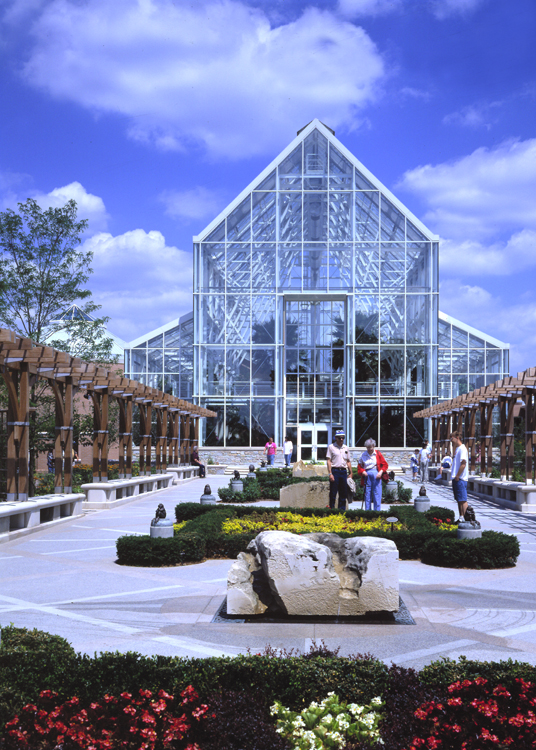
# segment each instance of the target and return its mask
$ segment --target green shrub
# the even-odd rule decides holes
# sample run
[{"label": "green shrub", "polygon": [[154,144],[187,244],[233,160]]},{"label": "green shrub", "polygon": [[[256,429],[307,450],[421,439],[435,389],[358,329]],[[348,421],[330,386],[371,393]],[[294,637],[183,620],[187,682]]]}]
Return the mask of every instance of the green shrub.
[{"label": "green shrub", "polygon": [[223,502],[232,503],[243,503],[254,502],[264,496],[263,495],[261,487],[256,480],[244,480],[244,490],[241,492],[234,492],[231,487],[218,488],[218,495]]},{"label": "green shrub", "polygon": [[403,503],[409,503],[413,500],[413,495],[412,488],[404,486],[403,482],[397,480],[398,490],[398,502]]},{"label": "green shrub", "polygon": [[149,536],[136,536],[132,535],[119,537],[116,542],[118,564],[142,567],[157,567],[181,565],[185,562],[194,562],[202,560],[206,553],[206,546],[204,538],[198,534],[186,532],[170,538],[153,538]]},{"label": "green shrub", "polygon": [[423,546],[421,553],[422,562],[431,565],[456,568],[487,569],[506,568],[515,566],[520,549],[517,537],[499,532],[491,531],[484,531],[480,539],[454,539],[449,535],[442,533],[439,537],[428,540]]},{"label": "green shrub", "polygon": [[425,518],[433,522],[433,519],[438,519],[445,522],[451,521],[452,523],[455,519],[455,515],[454,511],[438,506],[431,506],[429,510],[424,513]]}]

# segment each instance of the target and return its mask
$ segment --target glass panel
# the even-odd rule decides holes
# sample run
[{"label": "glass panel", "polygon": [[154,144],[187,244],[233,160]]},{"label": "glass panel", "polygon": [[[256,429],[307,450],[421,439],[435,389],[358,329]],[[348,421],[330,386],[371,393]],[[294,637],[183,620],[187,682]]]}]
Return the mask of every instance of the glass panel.
[{"label": "glass panel", "polygon": [[425,433],[425,419],[413,417],[413,414],[423,410],[429,406],[429,402],[421,401],[406,401],[406,445],[409,447],[421,447],[422,443],[426,438]]},{"label": "glass panel", "polygon": [[327,186],[327,156],[328,144],[327,140],[318,130],[314,130],[305,140],[304,145],[304,190],[325,190]]},{"label": "glass panel", "polygon": [[438,345],[441,346],[451,348],[451,325],[440,320],[438,322]]},{"label": "glass panel", "polygon": [[177,375],[168,374],[164,376],[164,392],[181,398],[180,391],[180,377],[181,376]]},{"label": "glass panel", "polygon": [[379,240],[379,191],[373,192],[355,192],[355,239],[364,241]]},{"label": "glass panel", "polygon": [[148,350],[148,372],[159,373],[163,371],[163,350],[162,349],[158,350]]},{"label": "glass panel", "polygon": [[302,240],[302,193],[279,193],[280,217],[280,241]]},{"label": "glass panel", "polygon": [[165,349],[164,352],[164,371],[168,373],[180,373],[180,350],[176,349]]},{"label": "glass panel", "polygon": [[252,298],[252,309],[251,313],[252,329],[252,344],[267,344],[275,342],[275,305],[276,301],[274,297],[255,295]]},{"label": "glass panel", "polygon": [[495,350],[491,350],[488,348],[486,352],[486,373],[500,373],[500,350],[496,349]]},{"label": "glass panel", "polygon": [[380,312],[381,339],[382,343],[403,344],[405,339],[404,326],[405,297],[401,295],[397,296],[389,297],[384,296],[380,298],[380,303],[381,307]]},{"label": "glass panel", "polygon": [[212,233],[205,238],[205,242],[222,242],[225,238],[225,221],[222,221],[212,232]]},{"label": "glass panel", "polygon": [[350,289],[352,286],[352,257],[353,251],[351,246],[345,245],[330,244],[329,251],[329,285],[330,289]]},{"label": "glass panel", "polygon": [[[303,239],[309,241],[316,241],[325,242],[327,238],[327,193],[323,192],[317,193],[304,193],[303,216]],[[283,239],[292,239],[290,236]]]},{"label": "glass panel", "polygon": [[146,349],[136,348],[131,350],[131,354],[132,358],[131,368],[132,372],[145,373],[146,371]]},{"label": "glass panel", "polygon": [[355,243],[355,283],[356,289],[373,290],[379,288],[379,248],[378,244],[366,243]]},{"label": "glass panel", "polygon": [[378,393],[379,371],[379,354],[378,349],[369,349],[361,350],[355,349],[355,396],[376,396]]},{"label": "glass panel", "polygon": [[252,397],[271,395],[275,393],[275,368],[274,364],[275,358],[275,349],[253,349],[251,355],[252,389]]},{"label": "glass panel", "polygon": [[381,288],[401,287],[403,290],[405,283],[405,244],[382,243],[380,247]]},{"label": "glass panel", "polygon": [[397,396],[404,394],[404,349],[382,349],[380,353],[380,394],[385,395]]},{"label": "glass panel", "polygon": [[338,193],[331,193],[329,197],[329,239],[333,241],[339,241],[352,240],[352,220],[351,211],[352,193],[336,192]]},{"label": "glass panel", "polygon": [[404,408],[403,403],[395,405],[386,405],[382,404],[380,419],[380,446],[393,447],[400,447],[404,445]]},{"label": "glass panel", "polygon": [[406,352],[406,396],[426,396],[429,392],[429,347],[407,347]]},{"label": "glass panel", "polygon": [[460,329],[455,326],[452,326],[452,348],[468,348],[468,335],[466,331]]},{"label": "glass panel", "polygon": [[275,170],[270,173],[268,177],[255,188],[255,190],[272,190],[276,188],[276,174]]},{"label": "glass panel", "polygon": [[274,401],[271,399],[256,399],[252,401],[251,412],[251,445],[264,447],[269,437],[273,437],[275,433],[275,412]]},{"label": "glass panel", "polygon": [[302,171],[302,145],[300,144],[282,163],[279,167],[279,184],[280,190],[300,190],[302,186],[302,181],[301,177]]},{"label": "glass panel", "polygon": [[202,266],[202,289],[207,291],[212,290],[224,290],[225,282],[225,244],[205,244],[204,242],[201,246]]},{"label": "glass panel", "polygon": [[204,312],[203,321],[202,338],[203,342],[212,344],[217,343],[223,344],[225,331],[225,299],[224,295],[211,294],[202,296],[201,301],[202,308]]},{"label": "glass panel", "polygon": [[342,190],[351,190],[353,181],[353,166],[331,143],[329,149],[330,157],[329,161],[330,179],[330,188]]},{"label": "glass panel", "polygon": [[227,251],[227,263],[226,267],[227,275],[227,290],[235,288],[248,292],[251,285],[251,247],[248,243],[243,245],[229,245]]},{"label": "glass panel", "polygon": [[251,197],[249,196],[227,217],[227,241],[249,241],[251,238]]},{"label": "glass panel", "polygon": [[469,392],[468,381],[468,377],[465,373],[464,375],[458,374],[453,374],[452,379],[452,398],[456,398],[456,397],[465,393]]},{"label": "glass panel", "polygon": [[162,348],[163,346],[163,334],[160,334],[155,337],[149,340],[148,343],[148,347],[151,348]]},{"label": "glass panel", "polygon": [[268,290],[275,291],[276,285],[276,252],[275,245],[263,244],[254,244],[252,256],[252,282],[253,290]]},{"label": "glass panel", "polygon": [[408,243],[406,247],[406,290],[409,292],[427,291],[431,289],[430,280],[431,243]]},{"label": "glass panel", "polygon": [[468,358],[467,351],[459,350],[452,350],[452,371],[455,373],[466,373],[468,370]]},{"label": "glass panel", "polygon": [[260,241],[271,241],[276,239],[276,193],[253,193],[252,198],[252,222],[253,240]]},{"label": "glass panel", "polygon": [[286,289],[301,290],[302,286],[302,248],[301,244],[285,245],[283,244],[279,246],[279,279],[278,284],[279,288]]},{"label": "glass panel", "polygon": [[430,305],[430,296],[426,295],[407,295],[406,300],[406,315],[407,325],[406,342],[410,344],[413,343],[429,343],[430,338],[429,329],[430,331],[429,322],[431,316]]},{"label": "glass panel", "polygon": [[364,446],[365,440],[372,438],[378,443],[378,405],[375,403],[355,403],[355,435],[354,446]]},{"label": "glass panel", "polygon": [[484,348],[485,344],[484,340],[473,335],[469,334],[469,346],[473,348]]},{"label": "glass panel", "polygon": [[223,348],[219,349],[213,348],[205,351],[204,383],[207,395],[218,394],[223,396],[225,385],[225,352]]},{"label": "glass panel", "polygon": [[249,407],[249,400],[238,403],[234,403],[227,400],[226,405],[226,446],[250,446],[250,434],[249,426],[250,422]]},{"label": "glass panel", "polygon": [[305,245],[303,253],[303,285],[304,289],[327,289],[327,250],[325,246],[319,245]]},{"label": "glass panel", "polygon": [[474,373],[483,373],[485,368],[484,349],[471,349],[469,355],[470,359],[469,364],[469,370]]},{"label": "glass panel", "polygon": [[180,324],[181,334],[181,346],[193,346],[193,316],[189,319]]},{"label": "glass panel", "polygon": [[382,240],[401,241],[405,241],[405,217],[382,193],[381,204],[381,236]]},{"label": "glass panel", "polygon": [[469,373],[469,391],[471,391],[483,387],[485,384],[485,375],[481,374],[473,374]]},{"label": "glass panel", "polygon": [[426,241],[428,238],[424,235],[406,218],[406,229],[407,239],[413,241]]},{"label": "glass panel", "polygon": [[249,294],[245,295],[241,294],[228,294],[226,298],[226,343],[249,343],[251,339],[251,299]]},{"label": "glass panel", "polygon": [[181,327],[177,326],[164,333],[165,343],[165,347],[176,347],[180,346],[180,339]]},{"label": "glass panel", "polygon": [[356,167],[355,172],[355,180],[356,190],[375,190],[376,188]]},{"label": "glass panel", "polygon": [[226,353],[226,371],[227,377],[226,390],[228,395],[249,396],[250,386],[250,349],[234,348],[228,347]]},{"label": "glass panel", "polygon": [[354,305],[355,307],[355,344],[378,343],[379,337],[379,298],[375,296],[360,296],[355,297]]},{"label": "glass panel", "polygon": [[204,436],[203,443],[207,446],[223,446],[224,442],[225,422],[225,418],[224,405],[223,401],[203,400],[201,405],[210,410],[216,412],[217,417],[211,417],[201,420],[202,430],[204,427]]}]

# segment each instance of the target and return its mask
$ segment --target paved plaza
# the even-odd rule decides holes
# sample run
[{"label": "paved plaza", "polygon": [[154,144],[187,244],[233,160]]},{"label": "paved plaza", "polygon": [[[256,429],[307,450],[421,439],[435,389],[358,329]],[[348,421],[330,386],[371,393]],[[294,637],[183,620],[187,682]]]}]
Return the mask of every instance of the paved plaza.
[{"label": "paved plaza", "polygon": [[[37,628],[66,637],[76,650],[87,653],[113,651],[197,657],[259,652],[267,645],[307,651],[313,640],[324,640],[330,648],[340,647],[340,655],[369,652],[383,661],[418,668],[442,657],[487,660],[512,659],[536,664],[536,518],[497,507],[474,497],[470,499],[484,530],[493,529],[518,536],[522,551],[515,569],[485,571],[436,568],[413,561],[400,561],[400,594],[415,620],[415,625],[316,623],[212,623],[225,595],[229,560],[209,560],[203,563],[160,569],[118,566],[115,554],[115,539],[126,534],[147,534],[157,503],[164,503],[169,517],[174,517],[174,507],[179,502],[198,501],[207,480],[214,490],[230,481],[228,477],[213,475],[107,511],[89,512],[85,516],[0,545],[0,624]],[[451,489],[429,485],[431,503],[455,510]]]}]

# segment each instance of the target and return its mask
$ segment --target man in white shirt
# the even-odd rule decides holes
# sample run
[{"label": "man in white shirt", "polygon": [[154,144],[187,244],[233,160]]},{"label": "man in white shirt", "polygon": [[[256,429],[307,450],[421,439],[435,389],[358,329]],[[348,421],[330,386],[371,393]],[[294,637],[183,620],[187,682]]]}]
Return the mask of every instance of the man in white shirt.
[{"label": "man in white shirt", "polygon": [[452,485],[454,497],[458,504],[459,516],[457,523],[462,522],[468,505],[467,500],[467,485],[469,473],[468,464],[468,452],[466,447],[463,443],[462,434],[456,430],[450,436],[454,454],[451,473],[452,479]]},{"label": "man in white shirt", "polygon": [[345,434],[343,430],[337,430],[335,436],[334,442],[328,446],[326,460],[330,483],[330,491],[329,502],[330,508],[335,508],[335,503],[338,493],[338,510],[346,510],[347,488],[347,479],[348,475],[352,477],[352,469],[350,452],[348,448],[344,443]]},{"label": "man in white shirt", "polygon": [[422,448],[419,455],[419,459],[420,481],[425,484],[429,479],[428,467],[431,447],[426,439],[422,444]]},{"label": "man in white shirt", "polygon": [[290,467],[293,450],[293,444],[289,437],[285,435],[284,448],[284,454],[285,466]]}]

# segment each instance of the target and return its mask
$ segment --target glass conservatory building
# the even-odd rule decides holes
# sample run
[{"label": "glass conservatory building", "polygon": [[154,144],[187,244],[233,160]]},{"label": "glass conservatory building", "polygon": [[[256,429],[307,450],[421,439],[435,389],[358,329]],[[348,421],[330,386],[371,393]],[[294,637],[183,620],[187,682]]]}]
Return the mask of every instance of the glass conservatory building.
[{"label": "glass conservatory building", "polygon": [[323,458],[334,429],[345,428],[349,445],[360,446],[370,436],[384,447],[414,446],[426,435],[427,426],[411,415],[443,398],[448,398],[508,373],[508,346],[438,312],[438,239],[387,190],[335,137],[331,130],[315,119],[194,241],[194,310],[191,314],[131,343],[126,355],[127,374],[216,411],[217,417],[206,421],[203,442],[206,446],[262,446],[271,435],[279,445],[289,434],[302,458]]}]

